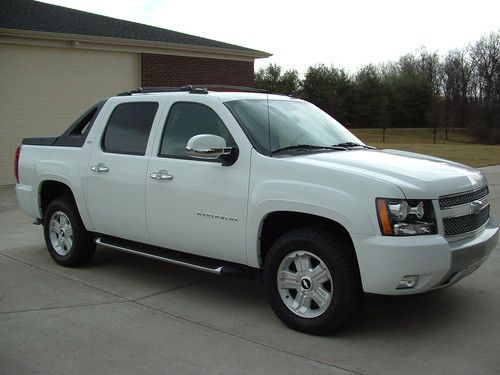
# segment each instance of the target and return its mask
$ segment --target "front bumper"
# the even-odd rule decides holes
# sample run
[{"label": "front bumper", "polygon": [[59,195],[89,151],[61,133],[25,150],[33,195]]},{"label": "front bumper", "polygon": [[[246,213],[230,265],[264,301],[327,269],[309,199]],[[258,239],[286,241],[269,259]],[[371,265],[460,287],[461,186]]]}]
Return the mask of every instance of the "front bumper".
[{"label": "front bumper", "polygon": [[[489,221],[482,232],[474,237],[449,243],[444,237],[438,235],[429,236],[399,237],[369,236],[353,235],[353,240],[357,255],[364,291],[370,293],[393,295],[397,295],[421,293],[436,288],[444,287],[452,284],[475,271],[491,254],[499,239],[499,230],[492,214]],[[411,289],[397,289],[400,280],[407,275],[418,275],[418,281],[415,287]]]}]

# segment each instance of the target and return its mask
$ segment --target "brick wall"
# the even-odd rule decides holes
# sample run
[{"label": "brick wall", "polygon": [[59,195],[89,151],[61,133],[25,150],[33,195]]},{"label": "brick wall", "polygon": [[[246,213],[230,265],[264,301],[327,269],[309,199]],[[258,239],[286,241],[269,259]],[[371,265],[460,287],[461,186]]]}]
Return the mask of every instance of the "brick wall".
[{"label": "brick wall", "polygon": [[141,54],[141,77],[143,87],[162,86],[181,86],[189,84],[220,84],[246,86],[253,86],[254,82],[254,63],[252,62],[217,59],[150,54]]}]

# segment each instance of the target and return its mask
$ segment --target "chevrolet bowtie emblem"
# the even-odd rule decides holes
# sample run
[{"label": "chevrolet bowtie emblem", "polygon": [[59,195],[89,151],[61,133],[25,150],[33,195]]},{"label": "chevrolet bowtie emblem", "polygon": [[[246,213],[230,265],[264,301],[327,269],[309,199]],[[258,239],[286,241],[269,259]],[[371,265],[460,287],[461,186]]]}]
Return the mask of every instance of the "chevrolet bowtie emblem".
[{"label": "chevrolet bowtie emblem", "polygon": [[475,214],[482,210],[483,204],[484,203],[480,200],[476,200],[470,203],[470,212],[471,214]]}]

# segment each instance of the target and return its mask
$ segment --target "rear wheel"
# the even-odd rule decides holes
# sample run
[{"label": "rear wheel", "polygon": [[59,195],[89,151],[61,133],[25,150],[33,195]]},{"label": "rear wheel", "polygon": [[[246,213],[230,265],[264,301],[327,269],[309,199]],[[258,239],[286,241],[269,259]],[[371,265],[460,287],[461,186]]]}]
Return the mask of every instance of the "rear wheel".
[{"label": "rear wheel", "polygon": [[86,230],[80,217],[76,206],[72,198],[65,197],[55,199],[49,203],[44,216],[44,233],[46,245],[51,256],[57,263],[64,266],[73,267],[82,265],[90,261],[94,254],[95,250],[95,244],[92,237]]},{"label": "rear wheel", "polygon": [[357,262],[352,246],[342,236],[338,236],[319,228],[303,228],[288,232],[278,239],[272,247],[266,259],[264,273],[264,281],[269,302],[273,310],[282,321],[293,329],[312,334],[321,335],[331,333],[340,329],[354,317],[361,307],[363,295]]}]

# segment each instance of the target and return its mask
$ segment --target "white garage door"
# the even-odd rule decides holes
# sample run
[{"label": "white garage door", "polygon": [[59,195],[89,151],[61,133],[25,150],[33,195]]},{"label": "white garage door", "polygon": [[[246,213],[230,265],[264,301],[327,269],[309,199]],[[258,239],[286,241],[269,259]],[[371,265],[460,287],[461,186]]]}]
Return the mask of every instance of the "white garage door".
[{"label": "white garage door", "polygon": [[13,162],[16,149],[23,137],[59,135],[85,110],[105,97],[140,86],[139,54],[132,53],[110,52],[57,48],[0,45],[0,185],[14,183]]}]

